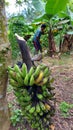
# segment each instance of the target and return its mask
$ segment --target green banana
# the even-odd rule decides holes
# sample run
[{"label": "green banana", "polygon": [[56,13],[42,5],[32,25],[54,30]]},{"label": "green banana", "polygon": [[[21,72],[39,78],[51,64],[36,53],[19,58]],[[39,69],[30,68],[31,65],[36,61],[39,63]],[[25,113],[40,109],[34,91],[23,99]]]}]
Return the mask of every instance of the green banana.
[{"label": "green banana", "polygon": [[41,110],[43,111],[47,110],[45,108],[45,106],[43,102],[39,102]]},{"label": "green banana", "polygon": [[33,120],[33,116],[30,114],[29,113],[25,114],[27,113],[23,114],[27,116],[26,117],[27,120],[31,120],[32,121]]},{"label": "green banana", "polygon": [[23,76],[19,67],[16,63],[14,66],[14,68],[15,72],[19,73],[22,77],[23,77]]},{"label": "green banana", "polygon": [[28,95],[29,96],[25,95],[24,100],[26,102],[30,101],[31,99],[32,98]]},{"label": "green banana", "polygon": [[28,92],[25,88],[22,93],[24,95],[22,96],[28,95]]},{"label": "green banana", "polygon": [[47,66],[43,64],[40,64],[40,67],[43,71]]},{"label": "green banana", "polygon": [[45,67],[44,74],[45,77],[50,75],[50,72],[48,66],[46,69]]},{"label": "green banana", "polygon": [[8,66],[7,70],[8,68],[8,71],[12,70],[10,71],[14,71],[14,68],[13,68],[9,66]]},{"label": "green banana", "polygon": [[19,86],[23,86],[24,85],[24,81],[19,73],[16,74],[16,79],[18,83],[19,84],[21,85]]},{"label": "green banana", "polygon": [[34,75],[35,79],[36,79],[40,72],[40,66],[37,66],[36,71],[35,69]]},{"label": "green banana", "polygon": [[46,97],[48,96],[48,92],[47,91],[43,91],[43,96]]},{"label": "green banana", "polygon": [[34,115],[36,118],[37,116],[37,112],[35,110]]},{"label": "green banana", "polygon": [[42,110],[39,114],[41,117],[43,115],[43,111]]},{"label": "green banana", "polygon": [[39,123],[37,121],[34,125],[34,128],[38,128],[39,127]]},{"label": "green banana", "polygon": [[36,106],[36,112],[39,113],[40,113],[41,109],[40,110],[40,105],[38,103]]},{"label": "green banana", "polygon": [[43,84],[46,84],[48,81],[48,77],[45,77],[43,80]]},{"label": "green banana", "polygon": [[41,94],[37,94],[38,99],[42,100],[43,99],[43,95]]},{"label": "green banana", "polygon": [[47,85],[43,85],[42,88],[43,91],[45,91],[47,87],[45,86]]},{"label": "green banana", "polygon": [[29,111],[30,115],[31,114],[35,112],[35,106],[31,107],[31,109]]},{"label": "green banana", "polygon": [[10,78],[14,79],[16,82],[16,72],[15,72],[11,70],[10,69],[9,74]]},{"label": "green banana", "polygon": [[27,67],[25,63],[23,63],[22,68],[22,74],[24,78],[25,78],[25,77],[27,73]]},{"label": "green banana", "polygon": [[30,80],[29,84],[31,87],[34,83],[34,76],[32,74]]},{"label": "green banana", "polygon": [[29,84],[29,75],[27,74],[24,80],[24,85],[28,86]]},{"label": "green banana", "polygon": [[29,71],[29,77],[31,77],[34,72],[34,68],[32,66]]}]

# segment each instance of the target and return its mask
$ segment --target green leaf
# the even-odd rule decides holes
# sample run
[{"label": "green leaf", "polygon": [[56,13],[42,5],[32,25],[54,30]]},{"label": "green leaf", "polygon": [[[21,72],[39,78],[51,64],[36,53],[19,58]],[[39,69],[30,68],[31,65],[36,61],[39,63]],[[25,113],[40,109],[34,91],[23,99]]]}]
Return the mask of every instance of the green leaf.
[{"label": "green leaf", "polygon": [[46,13],[52,16],[65,9],[66,5],[68,1],[69,0],[48,0],[46,4],[45,9]]},{"label": "green leaf", "polygon": [[73,13],[68,7],[68,11],[71,22],[73,22]]},{"label": "green leaf", "polygon": [[45,13],[45,3],[40,1],[41,0],[32,0],[32,3],[35,9],[35,12],[37,12],[37,16],[42,15]]}]

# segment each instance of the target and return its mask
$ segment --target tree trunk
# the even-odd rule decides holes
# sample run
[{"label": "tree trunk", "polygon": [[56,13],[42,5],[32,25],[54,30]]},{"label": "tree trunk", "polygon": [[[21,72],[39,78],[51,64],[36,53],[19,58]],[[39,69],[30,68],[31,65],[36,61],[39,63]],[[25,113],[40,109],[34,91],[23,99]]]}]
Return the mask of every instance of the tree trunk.
[{"label": "tree trunk", "polygon": [[33,65],[32,62],[29,51],[28,47],[25,40],[24,41],[23,37],[21,37],[17,34],[15,34],[17,41],[19,45],[20,51],[21,51],[23,63],[24,63],[28,66],[27,67],[29,71],[32,65]]},{"label": "tree trunk", "polygon": [[51,27],[49,33],[48,37],[49,41],[49,55],[52,56],[56,51],[55,43],[54,38]]},{"label": "tree trunk", "polygon": [[72,50],[72,45],[73,47],[72,43],[73,45],[73,36],[71,35],[65,34],[64,37],[61,47],[61,52],[67,52],[71,50]]},{"label": "tree trunk", "polygon": [[7,81],[8,77],[7,70],[8,63],[9,65],[11,60],[10,48],[9,43],[7,39],[6,22],[5,11],[4,4],[4,0],[0,0],[0,130],[9,130],[10,123],[9,119],[8,104],[7,106],[6,95]]}]

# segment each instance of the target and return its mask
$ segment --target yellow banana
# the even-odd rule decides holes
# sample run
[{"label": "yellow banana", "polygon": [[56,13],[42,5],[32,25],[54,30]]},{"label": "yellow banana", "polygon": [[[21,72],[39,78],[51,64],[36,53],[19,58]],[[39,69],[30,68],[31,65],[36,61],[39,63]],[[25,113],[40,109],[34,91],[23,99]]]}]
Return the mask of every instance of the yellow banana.
[{"label": "yellow banana", "polygon": [[37,84],[41,82],[42,81],[44,74],[42,70],[39,74],[38,78],[35,80],[35,84]]},{"label": "yellow banana", "polygon": [[50,110],[51,109],[50,104],[49,106],[46,102],[45,104],[45,108],[48,110]]}]

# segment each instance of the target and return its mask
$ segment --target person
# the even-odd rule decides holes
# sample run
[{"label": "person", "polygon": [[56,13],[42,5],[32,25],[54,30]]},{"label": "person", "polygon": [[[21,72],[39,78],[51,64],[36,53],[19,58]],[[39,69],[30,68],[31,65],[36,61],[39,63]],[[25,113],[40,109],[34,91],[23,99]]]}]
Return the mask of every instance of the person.
[{"label": "person", "polygon": [[38,29],[37,30],[34,35],[33,38],[33,42],[35,49],[36,53],[40,52],[38,51],[42,52],[42,48],[40,42],[40,38],[43,33],[44,35],[45,27],[46,29],[46,24],[42,24],[40,28]]}]

